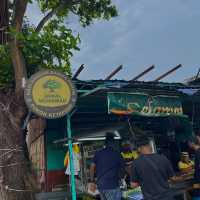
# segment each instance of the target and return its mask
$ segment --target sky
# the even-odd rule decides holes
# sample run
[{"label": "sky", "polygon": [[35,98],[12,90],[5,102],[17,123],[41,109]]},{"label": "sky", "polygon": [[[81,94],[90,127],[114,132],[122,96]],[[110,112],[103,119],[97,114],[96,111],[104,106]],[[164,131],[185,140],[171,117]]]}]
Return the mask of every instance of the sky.
[{"label": "sky", "polygon": [[[139,80],[145,81],[151,81],[163,73],[179,64],[183,64],[183,67],[163,80],[170,82],[181,82],[190,77],[196,75],[200,66],[200,0],[112,0],[117,7],[119,12],[119,16],[108,21],[97,21],[90,26],[86,28],[80,26],[76,18],[72,17],[68,18],[67,25],[73,30],[75,34],[80,33],[81,40],[80,51],[76,51],[71,61],[72,65],[72,70],[74,73],[81,64],[85,64],[85,68],[78,78],[84,80],[97,79],[104,79],[113,69],[122,64],[124,68],[113,78],[129,80],[153,64],[155,65],[155,69]],[[33,4],[28,7],[27,14],[35,24],[41,18],[42,14],[40,13],[36,4]]]}]

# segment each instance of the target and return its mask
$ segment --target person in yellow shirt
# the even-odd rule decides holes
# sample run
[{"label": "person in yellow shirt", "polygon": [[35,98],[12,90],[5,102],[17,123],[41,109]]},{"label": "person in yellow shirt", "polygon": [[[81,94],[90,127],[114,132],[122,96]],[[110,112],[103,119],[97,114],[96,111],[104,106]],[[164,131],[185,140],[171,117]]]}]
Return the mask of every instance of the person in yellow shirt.
[{"label": "person in yellow shirt", "polygon": [[181,159],[178,164],[179,170],[183,173],[189,173],[193,170],[194,166],[194,162],[191,160],[190,159],[188,152],[182,152],[181,157]]},{"label": "person in yellow shirt", "polygon": [[124,142],[122,145],[122,150],[121,154],[124,160],[126,165],[128,165],[132,164],[133,160],[137,159],[138,157],[138,152],[133,150],[132,149],[131,144],[128,142]]},{"label": "person in yellow shirt", "polygon": [[127,141],[122,144],[122,148],[121,155],[124,160],[125,164],[126,172],[126,182],[128,186],[130,185],[130,181],[131,167],[134,160],[138,158],[138,152],[133,150],[132,149],[131,144]]}]

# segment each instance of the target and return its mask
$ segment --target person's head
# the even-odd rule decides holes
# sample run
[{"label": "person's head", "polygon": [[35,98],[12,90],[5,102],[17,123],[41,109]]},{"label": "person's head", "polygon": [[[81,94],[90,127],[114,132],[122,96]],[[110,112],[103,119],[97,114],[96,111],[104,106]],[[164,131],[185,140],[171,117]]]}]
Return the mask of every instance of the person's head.
[{"label": "person's head", "polygon": [[106,133],[105,146],[108,147],[112,147],[114,143],[114,134],[112,132],[108,132]]},{"label": "person's head", "polygon": [[122,143],[122,151],[124,152],[128,152],[132,150],[132,147],[129,141],[126,141]]},{"label": "person's head", "polygon": [[189,162],[190,159],[189,156],[188,152],[182,152],[181,155],[181,161],[184,162]]},{"label": "person's head", "polygon": [[142,154],[151,154],[152,153],[152,149],[150,145],[149,139],[147,138],[142,138],[140,139],[136,142],[138,150],[139,153]]}]

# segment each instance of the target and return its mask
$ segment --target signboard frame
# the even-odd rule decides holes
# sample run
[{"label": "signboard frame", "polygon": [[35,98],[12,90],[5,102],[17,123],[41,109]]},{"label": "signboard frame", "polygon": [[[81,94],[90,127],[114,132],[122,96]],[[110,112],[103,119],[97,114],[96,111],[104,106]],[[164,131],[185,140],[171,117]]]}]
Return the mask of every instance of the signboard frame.
[{"label": "signboard frame", "polygon": [[[77,92],[75,87],[70,78],[66,75],[62,73],[52,70],[42,70],[31,76],[26,85],[24,92],[24,98],[29,110],[41,117],[48,119],[53,119],[60,118],[71,112],[75,105],[77,100]],[[54,78],[58,79],[56,81],[60,80],[60,83],[62,80],[62,84],[65,83],[64,87],[68,87],[68,89],[70,92],[69,102],[68,103],[62,106],[52,107],[37,105],[37,104],[34,99],[33,94],[33,89],[37,82],[41,81],[44,78],[48,76],[53,78],[50,81]],[[44,91],[44,88],[40,88],[43,89]]]}]

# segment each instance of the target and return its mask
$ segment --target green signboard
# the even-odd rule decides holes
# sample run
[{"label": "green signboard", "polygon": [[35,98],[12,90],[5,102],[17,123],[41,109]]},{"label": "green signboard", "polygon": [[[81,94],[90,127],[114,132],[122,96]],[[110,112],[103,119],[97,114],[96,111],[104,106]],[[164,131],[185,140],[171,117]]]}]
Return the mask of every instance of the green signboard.
[{"label": "green signboard", "polygon": [[140,93],[128,93],[110,92],[112,93],[108,93],[108,113],[111,114],[125,115],[136,114],[151,116],[165,116],[174,115],[183,116],[183,113],[182,104],[179,98],[180,97],[162,96],[151,96],[146,94]]}]

